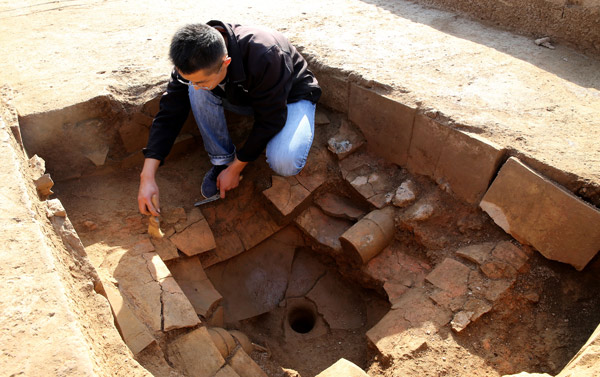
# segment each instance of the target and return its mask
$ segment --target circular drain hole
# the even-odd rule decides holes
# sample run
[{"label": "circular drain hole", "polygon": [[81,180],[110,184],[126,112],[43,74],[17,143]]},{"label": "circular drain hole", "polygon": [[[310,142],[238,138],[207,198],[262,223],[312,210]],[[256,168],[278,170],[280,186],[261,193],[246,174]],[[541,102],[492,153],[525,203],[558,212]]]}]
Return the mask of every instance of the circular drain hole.
[{"label": "circular drain hole", "polygon": [[288,316],[288,321],[292,329],[296,332],[301,334],[305,334],[309,332],[314,328],[316,320],[316,316],[313,310],[309,308],[303,307],[293,309]]}]

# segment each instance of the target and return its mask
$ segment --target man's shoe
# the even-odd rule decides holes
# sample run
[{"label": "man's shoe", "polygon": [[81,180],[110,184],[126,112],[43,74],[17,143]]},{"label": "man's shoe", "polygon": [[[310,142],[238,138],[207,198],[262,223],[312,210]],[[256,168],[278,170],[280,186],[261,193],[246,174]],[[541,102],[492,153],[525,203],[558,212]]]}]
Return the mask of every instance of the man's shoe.
[{"label": "man's shoe", "polygon": [[217,178],[221,172],[227,168],[227,165],[213,165],[211,169],[205,174],[201,187],[201,193],[205,198],[209,198],[219,193],[219,191],[217,188]]}]

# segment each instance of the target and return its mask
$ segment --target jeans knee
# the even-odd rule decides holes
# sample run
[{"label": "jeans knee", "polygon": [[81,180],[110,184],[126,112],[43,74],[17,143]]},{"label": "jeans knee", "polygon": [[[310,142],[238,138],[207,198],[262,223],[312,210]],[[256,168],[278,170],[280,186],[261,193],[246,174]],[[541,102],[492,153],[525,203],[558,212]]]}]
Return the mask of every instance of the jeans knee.
[{"label": "jeans knee", "polygon": [[285,158],[275,158],[267,159],[269,165],[274,172],[279,175],[284,176],[293,176],[298,174],[304,168],[306,161],[300,161],[299,159],[292,157]]}]

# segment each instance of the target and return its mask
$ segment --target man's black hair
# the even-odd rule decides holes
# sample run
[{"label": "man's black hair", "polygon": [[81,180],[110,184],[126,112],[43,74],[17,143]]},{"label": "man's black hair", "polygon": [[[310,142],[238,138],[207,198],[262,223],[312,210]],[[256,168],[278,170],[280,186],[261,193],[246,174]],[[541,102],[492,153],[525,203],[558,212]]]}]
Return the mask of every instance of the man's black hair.
[{"label": "man's black hair", "polygon": [[172,38],[169,55],[172,62],[179,71],[184,74],[191,74],[201,70],[207,69],[209,73],[219,68],[221,60],[227,53],[225,43],[221,34],[214,28],[205,24],[189,24],[179,29]]}]

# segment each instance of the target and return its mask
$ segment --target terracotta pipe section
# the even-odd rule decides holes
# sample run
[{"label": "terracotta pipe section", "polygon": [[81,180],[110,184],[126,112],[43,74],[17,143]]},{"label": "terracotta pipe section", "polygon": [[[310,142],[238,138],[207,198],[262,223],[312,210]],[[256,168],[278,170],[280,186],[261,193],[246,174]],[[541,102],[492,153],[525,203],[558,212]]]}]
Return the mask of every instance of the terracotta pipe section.
[{"label": "terracotta pipe section", "polygon": [[387,207],[380,210],[374,210],[368,214],[341,235],[339,239],[344,249],[351,253],[353,259],[362,264],[366,263],[381,252],[391,241],[394,235],[394,216],[395,212],[392,207]]}]

